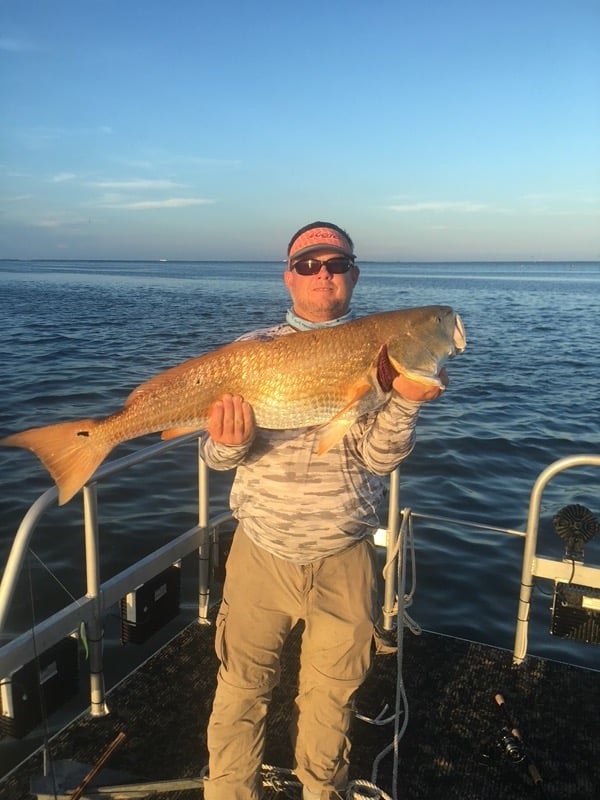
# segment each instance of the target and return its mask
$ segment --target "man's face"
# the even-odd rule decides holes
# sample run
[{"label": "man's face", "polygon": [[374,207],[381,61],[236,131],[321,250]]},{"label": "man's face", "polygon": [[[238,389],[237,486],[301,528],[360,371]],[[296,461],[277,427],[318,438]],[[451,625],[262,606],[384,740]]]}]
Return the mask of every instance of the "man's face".
[{"label": "man's face", "polygon": [[[347,272],[340,274],[330,274],[323,265],[317,274],[304,276],[289,268],[284,274],[284,281],[292,299],[294,312],[303,319],[314,322],[323,322],[338,318],[348,312],[353,291],[359,276],[359,270],[358,266],[352,266]],[[316,259],[325,262],[333,258],[340,258],[340,254],[336,251],[325,250],[310,253],[306,258]]]}]

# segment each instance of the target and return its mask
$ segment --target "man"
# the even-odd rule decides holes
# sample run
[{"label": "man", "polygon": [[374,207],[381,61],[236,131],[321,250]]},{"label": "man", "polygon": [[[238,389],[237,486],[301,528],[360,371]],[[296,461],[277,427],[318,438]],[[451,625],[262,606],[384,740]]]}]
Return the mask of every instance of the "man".
[{"label": "man", "polygon": [[[383,491],[383,479],[412,451],[419,405],[440,395],[438,387],[428,388],[399,375],[394,379],[392,394],[383,408],[356,421],[341,442],[323,455],[317,456],[318,433],[312,428],[283,431],[256,429],[251,406],[241,397],[226,395],[213,408],[203,444],[203,457],[211,469],[238,468],[231,495],[231,509],[239,522],[229,556],[222,605],[217,619],[216,648],[221,663],[213,709],[208,729],[209,775],[204,791],[206,800],[259,800],[262,796],[260,773],[264,747],[265,719],[273,687],[279,680],[281,651],[287,636],[298,620],[304,619],[299,685],[292,730],[297,774],[303,785],[303,800],[327,800],[340,797],[347,784],[350,743],[347,737],[352,717],[352,698],[366,676],[370,664],[372,635],[377,612],[372,534],[378,523],[375,509]],[[243,338],[269,339],[307,329],[342,324],[351,318],[350,301],[359,276],[351,237],[335,224],[317,221],[302,228],[290,240],[284,280],[293,302],[284,324],[254,332]]]}]

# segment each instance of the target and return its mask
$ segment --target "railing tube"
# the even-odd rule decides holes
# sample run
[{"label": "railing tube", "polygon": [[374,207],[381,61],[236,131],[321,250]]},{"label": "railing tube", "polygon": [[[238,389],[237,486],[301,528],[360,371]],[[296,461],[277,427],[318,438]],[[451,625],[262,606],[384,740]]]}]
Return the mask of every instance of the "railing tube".
[{"label": "railing tube", "polygon": [[57,499],[58,493],[56,487],[52,487],[39,497],[31,506],[20,524],[11,548],[0,584],[0,634],[4,629],[13,599],[19,577],[22,571],[32,535],[40,519],[50,505]]},{"label": "railing tube", "polygon": [[209,525],[209,469],[198,452],[198,493],[199,515],[199,526],[201,530],[201,543],[198,551],[199,561],[199,623],[208,624],[210,581],[210,548]]},{"label": "railing tube", "polygon": [[396,558],[403,557],[399,553],[394,555],[397,547],[400,525],[399,503],[400,481],[400,471],[399,467],[390,474],[389,491],[388,518],[386,544],[386,560],[387,568],[384,580],[383,630],[392,630],[396,616],[396,598],[397,588],[396,584],[397,570],[392,568]]},{"label": "railing tube", "polygon": [[101,588],[97,500],[96,482],[85,486],[83,490],[87,596],[93,601],[93,614],[87,625],[87,634],[89,650],[90,682],[90,712],[92,717],[99,717],[107,715],[109,711],[105,701],[105,692],[103,666],[103,606]]},{"label": "railing tube", "polygon": [[536,550],[542,494],[548,483],[559,473],[570,468],[580,466],[600,466],[600,456],[588,455],[575,455],[560,459],[552,463],[540,473],[531,491],[527,526],[523,556],[520,593],[516,625],[513,655],[513,663],[518,664],[522,663],[526,655],[528,639],[528,626],[535,569]]}]

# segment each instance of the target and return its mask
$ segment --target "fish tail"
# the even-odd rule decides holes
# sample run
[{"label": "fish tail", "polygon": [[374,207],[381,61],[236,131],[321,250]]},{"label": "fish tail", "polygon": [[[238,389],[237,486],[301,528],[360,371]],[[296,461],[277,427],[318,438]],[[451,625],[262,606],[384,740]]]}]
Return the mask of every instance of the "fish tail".
[{"label": "fish tail", "polygon": [[30,450],[39,458],[54,480],[59,490],[59,505],[63,505],[70,500],[89,479],[111,450],[113,445],[92,434],[99,422],[90,418],[76,421],[60,423],[48,426],[29,429],[9,436],[0,440],[0,445],[25,448]]}]

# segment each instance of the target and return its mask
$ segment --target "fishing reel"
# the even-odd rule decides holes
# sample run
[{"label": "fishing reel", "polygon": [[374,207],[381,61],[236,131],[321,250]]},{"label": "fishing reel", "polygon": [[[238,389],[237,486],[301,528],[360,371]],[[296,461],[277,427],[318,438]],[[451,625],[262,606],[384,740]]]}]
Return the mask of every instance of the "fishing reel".
[{"label": "fishing reel", "polygon": [[584,544],[592,540],[600,531],[600,524],[591,511],[580,504],[572,504],[563,508],[555,514],[552,521],[556,532],[565,543],[565,558],[582,562],[584,554]]},{"label": "fishing reel", "polygon": [[520,763],[526,759],[527,754],[522,741],[515,733],[514,730],[504,727],[501,731],[498,744],[502,752],[508,759],[514,763]]},{"label": "fishing reel", "polygon": [[509,761],[516,765],[520,765],[520,769],[524,771],[537,789],[540,796],[545,798],[547,797],[543,783],[542,777],[526,745],[522,734],[507,708],[504,698],[501,693],[495,693],[494,700],[496,707],[503,717],[504,724],[496,741],[499,750]]}]

